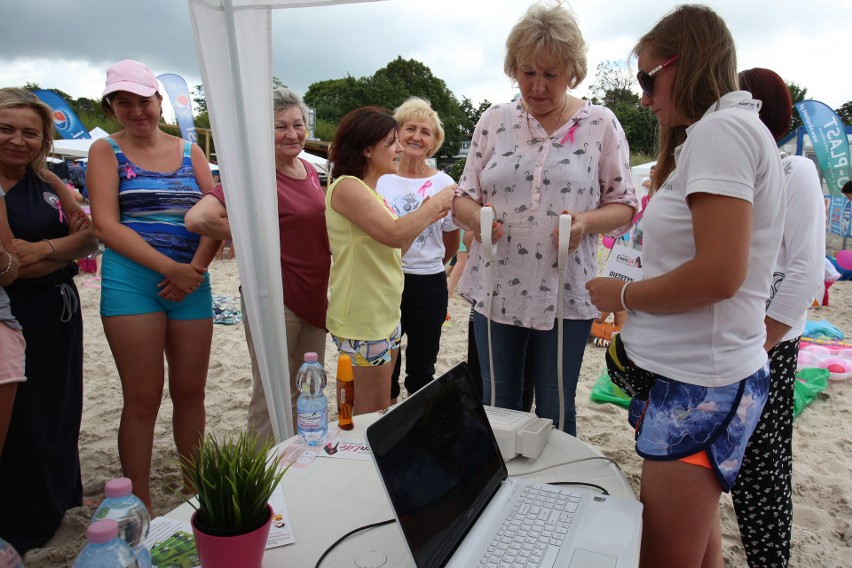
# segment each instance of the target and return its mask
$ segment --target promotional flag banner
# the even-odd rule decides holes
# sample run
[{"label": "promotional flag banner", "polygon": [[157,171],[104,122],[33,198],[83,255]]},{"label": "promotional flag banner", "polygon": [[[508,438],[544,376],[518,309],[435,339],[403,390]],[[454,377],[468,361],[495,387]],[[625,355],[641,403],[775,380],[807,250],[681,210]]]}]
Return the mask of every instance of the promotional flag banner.
[{"label": "promotional flag banner", "polygon": [[174,74],[162,74],[157,77],[163,86],[175,111],[177,121],[183,138],[192,143],[197,143],[197,134],[195,130],[190,95],[188,87],[185,80],[181,76]]},{"label": "promotional flag banner", "polygon": [[53,120],[55,127],[62,138],[67,139],[88,139],[92,137],[74,112],[67,104],[63,97],[53,91],[47,90],[36,90],[32,92],[43,102],[51,107]]},{"label": "promotional flag banner", "polygon": [[828,106],[820,101],[812,100],[807,100],[794,103],[796,108],[811,139],[822,174],[826,181],[830,194],[835,196],[840,195],[843,185],[850,180],[850,149],[844,123],[836,113]]}]

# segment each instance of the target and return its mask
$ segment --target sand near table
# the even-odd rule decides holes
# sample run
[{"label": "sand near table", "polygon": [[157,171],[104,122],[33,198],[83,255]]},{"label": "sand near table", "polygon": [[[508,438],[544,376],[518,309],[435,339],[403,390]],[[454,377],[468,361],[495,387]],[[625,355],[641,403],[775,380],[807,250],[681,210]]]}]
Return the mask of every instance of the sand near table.
[{"label": "sand near table", "polygon": [[[852,380],[834,383],[796,420],[794,432],[794,526],[791,566],[827,568],[852,565],[852,409]],[[121,408],[121,393],[117,372],[98,317],[99,295],[98,281],[86,273],[76,279],[81,294],[85,334],[85,392],[84,413],[79,443],[85,496],[95,501],[102,499],[104,482],[121,474],[116,441]],[[207,430],[223,436],[244,428],[251,387],[251,373],[243,325],[215,325],[207,391]],[[625,409],[589,401],[591,388],[604,367],[603,349],[588,344],[577,391],[578,436],[618,462],[637,493],[642,462],[634,452],[632,432],[627,423]],[[164,514],[181,503],[183,498],[173,492],[178,468],[171,428],[172,409],[166,388],[155,432],[151,485],[155,516]],[[25,562],[30,568],[70,565],[85,542],[85,530],[96,506],[84,506],[69,511],[58,533],[46,547],[29,552]],[[468,305],[456,298],[450,305],[451,319],[444,328],[437,368],[439,373],[466,358]],[[849,335],[852,331],[852,282],[838,282],[831,290],[831,306],[811,311],[811,319],[828,320]],[[729,495],[721,500],[723,546],[727,566],[745,566],[745,560]],[[210,271],[214,295],[238,296],[239,279],[236,260],[214,261]],[[335,350],[329,340],[326,356],[332,421],[336,419],[334,400],[336,365]]]}]

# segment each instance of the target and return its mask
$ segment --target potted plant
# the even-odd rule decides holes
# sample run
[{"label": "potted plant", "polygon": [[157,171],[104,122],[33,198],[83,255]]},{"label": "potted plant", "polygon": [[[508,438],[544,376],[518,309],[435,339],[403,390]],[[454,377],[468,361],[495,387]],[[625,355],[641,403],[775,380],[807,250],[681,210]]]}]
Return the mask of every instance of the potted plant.
[{"label": "potted plant", "polygon": [[286,471],[278,467],[275,456],[269,456],[274,442],[259,443],[257,436],[244,431],[221,442],[213,435],[208,435],[200,444],[194,456],[181,458],[181,468],[185,479],[191,482],[197,494],[197,506],[191,499],[190,503],[195,509],[191,522],[201,565],[205,568],[228,566],[260,567],[272,519],[272,510],[267,502]]}]

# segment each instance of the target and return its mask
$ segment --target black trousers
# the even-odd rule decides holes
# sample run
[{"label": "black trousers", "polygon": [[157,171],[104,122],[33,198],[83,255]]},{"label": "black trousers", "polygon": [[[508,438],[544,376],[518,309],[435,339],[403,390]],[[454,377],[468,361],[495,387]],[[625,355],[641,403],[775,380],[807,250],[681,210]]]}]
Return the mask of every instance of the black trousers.
[{"label": "black trousers", "polygon": [[[407,345],[405,351],[405,376],[404,383],[408,393],[412,394],[434,379],[435,367],[439,351],[442,326],[446,318],[448,303],[447,277],[444,271],[433,275],[423,275],[405,274],[404,288],[401,303],[401,333],[407,336]],[[398,397],[400,390],[399,381],[402,365],[399,356],[392,376],[391,398]]]},{"label": "black trousers", "polygon": [[792,444],[795,376],[800,337],[776,345],[770,353],[770,386],[768,399],[756,429],[749,441],[737,479],[731,494],[749,567],[786,567],[789,560],[792,523]]}]

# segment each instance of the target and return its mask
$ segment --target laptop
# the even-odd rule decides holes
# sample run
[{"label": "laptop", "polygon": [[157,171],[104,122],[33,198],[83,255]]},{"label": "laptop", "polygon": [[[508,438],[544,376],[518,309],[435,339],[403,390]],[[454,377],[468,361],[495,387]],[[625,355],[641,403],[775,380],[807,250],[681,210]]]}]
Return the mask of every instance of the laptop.
[{"label": "laptop", "polygon": [[550,485],[509,475],[467,364],[462,362],[389,411],[366,429],[366,438],[380,478],[412,558],[417,568],[499,566],[595,568],[625,568],[637,565],[641,530],[642,505],[636,500],[604,495],[594,488],[566,485]]}]

